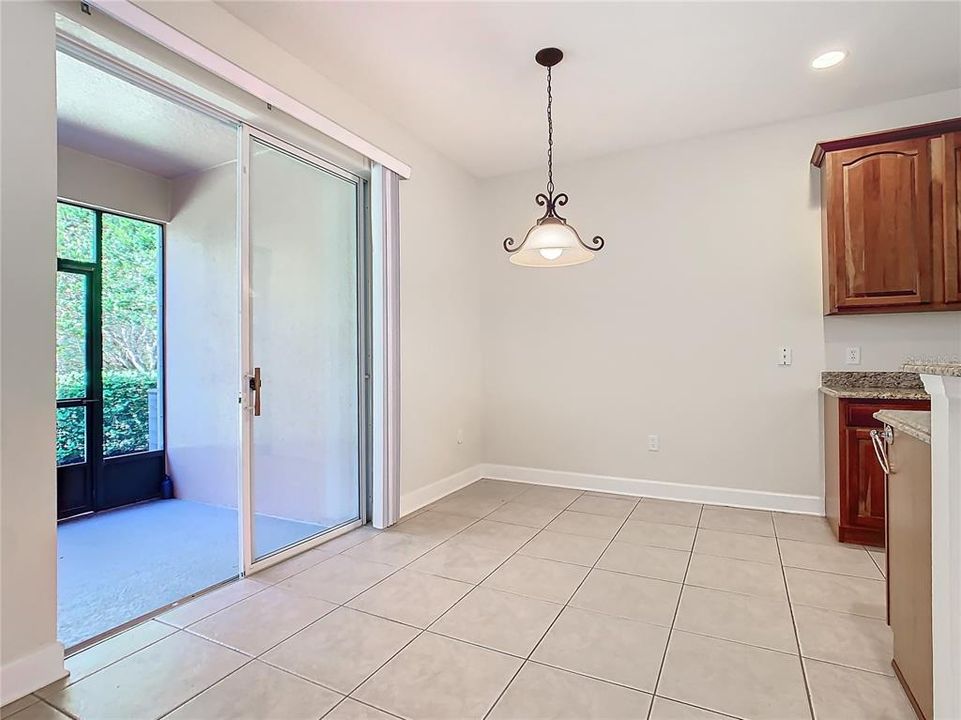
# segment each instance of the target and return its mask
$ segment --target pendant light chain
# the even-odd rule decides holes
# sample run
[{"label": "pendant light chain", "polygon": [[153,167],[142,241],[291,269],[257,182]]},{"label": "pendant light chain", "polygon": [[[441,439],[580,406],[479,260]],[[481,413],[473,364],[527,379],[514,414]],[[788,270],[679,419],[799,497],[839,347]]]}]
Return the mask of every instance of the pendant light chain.
[{"label": "pendant light chain", "polygon": [[547,99],[548,139],[548,196],[552,198],[554,193],[553,170],[553,134],[552,111],[552,75],[551,68],[547,67]]}]

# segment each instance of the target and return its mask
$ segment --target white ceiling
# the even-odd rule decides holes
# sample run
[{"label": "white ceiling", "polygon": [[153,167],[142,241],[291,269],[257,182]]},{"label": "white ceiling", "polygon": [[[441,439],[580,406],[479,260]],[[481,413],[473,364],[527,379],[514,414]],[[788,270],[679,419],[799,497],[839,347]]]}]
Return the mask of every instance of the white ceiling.
[{"label": "white ceiling", "polygon": [[58,51],[57,69],[58,142],[62,145],[167,178],[171,178],[209,168],[235,158],[237,143],[235,130],[206,115],[168,100]]},{"label": "white ceiling", "polygon": [[[545,138],[545,74],[532,60],[538,48],[555,44],[567,55],[554,74],[556,159],[561,162],[612,152],[620,149],[857,107],[961,86],[961,2],[562,3],[406,2],[273,2],[231,0],[222,7],[375,108],[383,112],[477,176],[492,176],[543,164]],[[849,50],[850,58],[836,68],[816,73],[808,65],[814,56],[834,47]]]}]

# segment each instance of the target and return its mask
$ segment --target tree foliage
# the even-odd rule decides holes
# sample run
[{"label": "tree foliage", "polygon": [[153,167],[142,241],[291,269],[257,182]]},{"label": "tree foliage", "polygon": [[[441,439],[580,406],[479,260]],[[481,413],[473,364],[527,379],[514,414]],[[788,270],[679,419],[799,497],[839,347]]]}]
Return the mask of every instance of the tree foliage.
[{"label": "tree foliage", "polygon": [[105,370],[129,370],[155,374],[158,364],[159,272],[160,231],[157,225],[133,219],[105,214],[103,224],[103,362]]},{"label": "tree foliage", "polygon": [[[160,227],[155,224],[103,212],[102,216],[101,247],[101,288],[104,439],[104,455],[115,455],[148,449],[148,390],[158,388]],[[86,353],[90,339],[86,337],[87,295],[93,290],[85,274],[58,272],[57,325],[57,398],[74,398],[87,396]],[[68,204],[58,204],[58,258],[91,262],[96,262],[96,212]],[[58,411],[57,462],[74,462],[83,459],[85,428],[83,408],[63,408]]]},{"label": "tree foliage", "polygon": [[[133,371],[104,371],[103,423],[103,453],[105,457],[143,451],[150,449],[149,426],[149,391],[156,388],[156,375]],[[57,442],[57,462],[61,464],[83,461],[85,454],[86,422],[85,407],[70,407],[58,409]],[[65,386],[75,397],[84,393],[85,379],[81,376],[65,379]]]}]

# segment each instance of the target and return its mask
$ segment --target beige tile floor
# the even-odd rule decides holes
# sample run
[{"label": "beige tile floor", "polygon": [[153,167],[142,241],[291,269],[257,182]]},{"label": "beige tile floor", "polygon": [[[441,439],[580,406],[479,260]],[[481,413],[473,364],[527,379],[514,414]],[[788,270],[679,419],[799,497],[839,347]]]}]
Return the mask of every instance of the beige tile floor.
[{"label": "beige tile floor", "polygon": [[891,635],[884,621],[883,553],[835,543],[824,519],[482,480],[449,496],[382,533],[364,527],[252,577],[210,593],[68,659],[70,678],[2,709],[3,720],[176,718],[180,720],[263,718],[268,720],[426,718],[711,720],[716,719],[910,720],[914,715],[890,668]]}]

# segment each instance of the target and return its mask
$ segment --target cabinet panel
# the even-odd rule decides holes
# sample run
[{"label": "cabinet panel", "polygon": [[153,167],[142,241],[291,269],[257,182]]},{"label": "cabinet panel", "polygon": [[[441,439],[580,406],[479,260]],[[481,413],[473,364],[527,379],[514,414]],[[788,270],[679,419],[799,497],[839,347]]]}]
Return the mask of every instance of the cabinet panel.
[{"label": "cabinet panel", "polygon": [[888,566],[889,620],[894,636],[894,662],[895,671],[921,720],[934,720],[933,701],[932,583],[931,486],[931,448],[927,443],[896,431],[888,451],[892,472],[888,479],[889,507],[888,534]]},{"label": "cabinet panel", "polygon": [[884,497],[885,475],[875,456],[869,428],[849,428],[847,445],[848,459],[848,511],[847,524],[863,528],[875,528],[881,531],[884,527]]},{"label": "cabinet panel", "polygon": [[833,306],[837,309],[926,304],[932,301],[931,167],[928,140],[923,138],[837,152],[829,155],[826,179],[828,194],[827,214],[829,253],[833,267]]},{"label": "cabinet panel", "polygon": [[944,303],[961,303],[961,133],[948,133],[944,138],[943,207],[944,240],[943,253],[944,281]]}]

